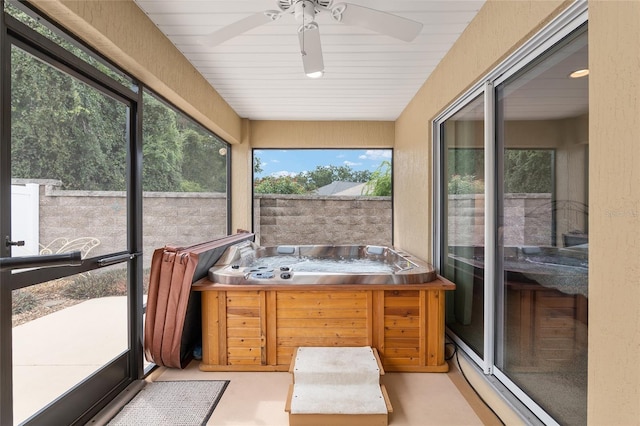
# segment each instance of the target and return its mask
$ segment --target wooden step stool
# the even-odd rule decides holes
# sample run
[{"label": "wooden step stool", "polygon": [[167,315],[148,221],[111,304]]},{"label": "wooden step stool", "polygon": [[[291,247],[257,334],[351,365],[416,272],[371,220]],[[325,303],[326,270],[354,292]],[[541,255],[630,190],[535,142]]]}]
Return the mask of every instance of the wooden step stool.
[{"label": "wooden step stool", "polygon": [[289,370],[293,375],[293,383],[290,387],[285,410],[289,413],[289,426],[324,426],[330,424],[334,426],[388,426],[388,413],[393,411],[384,385],[380,385],[380,377],[384,372],[376,350],[369,347],[299,347],[295,353]]}]

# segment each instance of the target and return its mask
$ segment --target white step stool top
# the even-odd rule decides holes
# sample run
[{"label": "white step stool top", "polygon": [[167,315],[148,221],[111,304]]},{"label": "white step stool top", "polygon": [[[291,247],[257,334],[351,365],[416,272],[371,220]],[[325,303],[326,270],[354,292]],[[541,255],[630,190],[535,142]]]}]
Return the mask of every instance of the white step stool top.
[{"label": "white step stool top", "polygon": [[388,409],[379,384],[342,385],[338,386],[330,385],[313,385],[296,383],[293,387],[293,392],[290,405],[290,414],[356,414],[388,414]]},{"label": "white step stool top", "polygon": [[295,384],[345,384],[349,385],[362,384],[374,384],[379,385],[380,376],[381,372],[376,358],[371,347],[301,347],[297,349],[292,371]]}]

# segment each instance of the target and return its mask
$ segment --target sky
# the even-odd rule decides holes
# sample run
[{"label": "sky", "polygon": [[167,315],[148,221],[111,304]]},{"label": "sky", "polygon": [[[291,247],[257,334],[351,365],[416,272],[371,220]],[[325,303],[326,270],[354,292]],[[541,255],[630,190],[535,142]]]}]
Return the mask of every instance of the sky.
[{"label": "sky", "polygon": [[263,172],[253,177],[260,178],[267,176],[282,176],[298,174],[305,171],[312,171],[318,166],[327,166],[331,165],[340,166],[346,165],[355,171],[369,170],[373,172],[385,160],[391,160],[392,150],[378,149],[374,150],[358,149],[260,149],[254,151],[254,156],[260,158],[262,165]]}]

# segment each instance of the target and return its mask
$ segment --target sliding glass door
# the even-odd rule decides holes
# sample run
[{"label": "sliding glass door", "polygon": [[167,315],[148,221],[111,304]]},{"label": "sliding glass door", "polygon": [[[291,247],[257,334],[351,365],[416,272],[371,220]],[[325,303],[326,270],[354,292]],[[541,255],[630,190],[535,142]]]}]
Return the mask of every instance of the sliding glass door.
[{"label": "sliding glass door", "polygon": [[467,105],[444,122],[440,127],[442,142],[442,161],[445,182],[443,204],[447,226],[443,234],[443,276],[456,283],[457,288],[455,292],[447,292],[446,325],[467,342],[471,350],[481,358],[484,353],[484,299],[485,289],[484,274],[485,240],[484,213],[485,209],[484,182],[485,169],[484,160],[484,99],[480,96],[470,101]]},{"label": "sliding glass door", "polygon": [[587,391],[588,266],[588,76],[572,77],[572,73],[588,67],[587,32],[581,31],[558,44],[539,61],[496,87],[497,105],[499,175],[498,256],[499,278],[497,282],[501,316],[497,320],[496,367],[556,419],[566,425],[580,425],[586,423]]},{"label": "sliding glass door", "polygon": [[496,378],[546,424],[581,425],[587,421],[588,254],[589,250],[588,205],[589,104],[588,99],[588,39],[586,25],[586,4],[577,4],[497,69],[435,120],[436,156],[438,202],[436,238],[437,261],[442,274],[456,284],[456,290],[448,295],[446,324],[450,336],[484,373]]}]

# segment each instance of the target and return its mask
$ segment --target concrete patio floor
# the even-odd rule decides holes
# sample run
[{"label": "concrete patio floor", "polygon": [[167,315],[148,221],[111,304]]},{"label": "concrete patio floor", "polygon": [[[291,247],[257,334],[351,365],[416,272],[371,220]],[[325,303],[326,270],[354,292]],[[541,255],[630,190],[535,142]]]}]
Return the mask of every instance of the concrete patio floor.
[{"label": "concrete patio floor", "polygon": [[91,299],[13,328],[12,332],[13,348],[13,374],[14,424],[19,424],[87,377],[127,349],[127,315],[126,296]]},{"label": "concrete patio floor", "polygon": [[[105,297],[84,302],[13,328],[14,424],[19,424],[127,349],[126,297]],[[462,379],[456,369],[448,373],[387,373],[382,379],[389,392],[394,409],[388,424],[398,426],[417,425],[495,425],[502,424],[479,399]],[[269,373],[203,372],[198,369],[198,363],[194,361],[184,370],[158,368],[147,380],[232,380],[208,424],[225,425],[260,425],[275,426],[288,424],[288,418],[284,410],[286,395],[291,378],[290,373]]]}]

